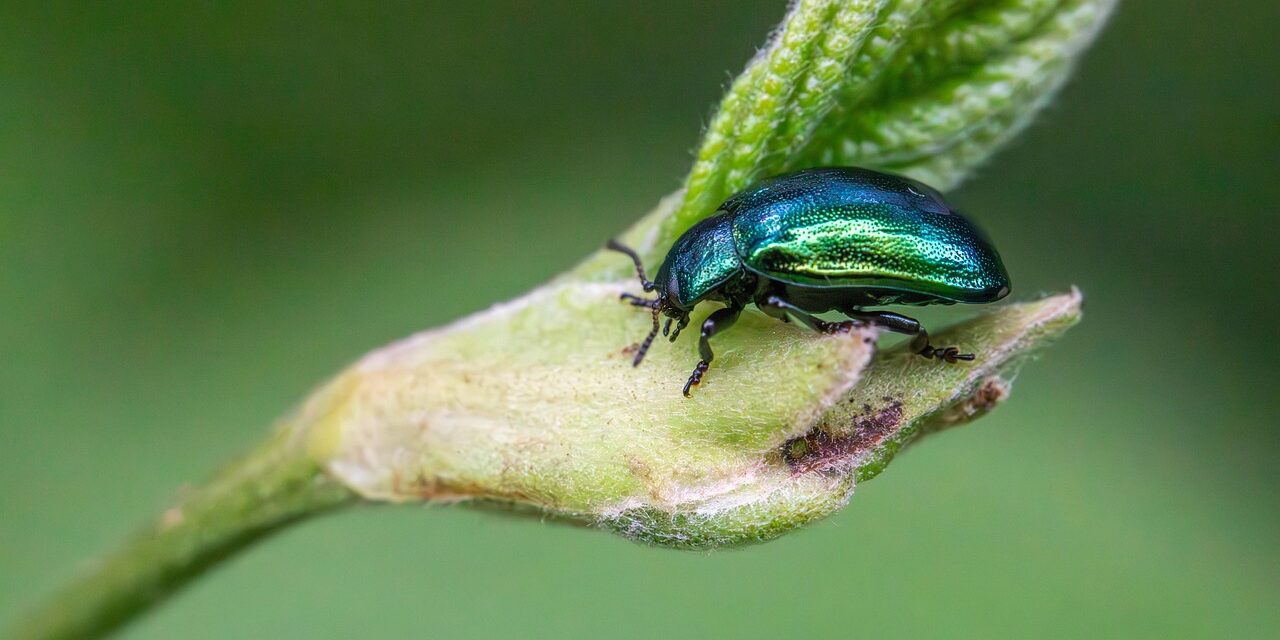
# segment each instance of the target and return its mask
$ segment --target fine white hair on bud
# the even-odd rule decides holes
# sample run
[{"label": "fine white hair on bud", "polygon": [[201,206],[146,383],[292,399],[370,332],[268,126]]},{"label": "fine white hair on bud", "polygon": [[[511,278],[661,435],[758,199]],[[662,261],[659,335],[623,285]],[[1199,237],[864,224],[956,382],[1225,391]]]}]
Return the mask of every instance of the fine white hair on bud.
[{"label": "fine white hair on bud", "polygon": [[678,391],[697,355],[693,340],[658,345],[640,368],[632,367],[628,348],[647,325],[647,315],[617,301],[627,284],[556,283],[441,329],[427,332],[369,355],[319,392],[294,420],[324,453],[331,474],[366,499],[396,501],[471,501],[512,506],[605,527],[631,538],[666,546],[701,548],[764,541],[831,513],[846,504],[857,482],[878,474],[896,451],[925,433],[982,415],[1008,394],[1008,383],[997,377],[1030,350],[1065,330],[1079,318],[1079,292],[998,308],[939,336],[981,354],[976,362],[957,366],[924,360],[898,347],[872,357],[876,333],[870,326],[827,336],[749,312],[732,331],[717,337],[721,356],[691,400]]}]

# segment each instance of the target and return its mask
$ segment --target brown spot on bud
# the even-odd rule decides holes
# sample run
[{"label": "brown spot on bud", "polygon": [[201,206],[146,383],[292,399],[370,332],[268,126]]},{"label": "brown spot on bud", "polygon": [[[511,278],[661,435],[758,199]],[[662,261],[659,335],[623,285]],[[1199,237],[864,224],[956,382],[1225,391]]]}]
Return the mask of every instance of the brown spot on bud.
[{"label": "brown spot on bud", "polygon": [[879,410],[864,404],[862,413],[853,416],[849,425],[838,434],[834,434],[818,425],[804,435],[787,441],[781,448],[782,457],[794,474],[841,471],[850,469],[864,453],[877,446],[888,436],[895,432],[903,418],[903,406],[900,400],[892,400]]},{"label": "brown spot on bud", "polygon": [[997,376],[993,376],[985,379],[979,383],[972,393],[956,402],[941,413],[934,422],[937,429],[962,424],[982,416],[989,412],[1006,399],[1010,393],[1011,383]]}]

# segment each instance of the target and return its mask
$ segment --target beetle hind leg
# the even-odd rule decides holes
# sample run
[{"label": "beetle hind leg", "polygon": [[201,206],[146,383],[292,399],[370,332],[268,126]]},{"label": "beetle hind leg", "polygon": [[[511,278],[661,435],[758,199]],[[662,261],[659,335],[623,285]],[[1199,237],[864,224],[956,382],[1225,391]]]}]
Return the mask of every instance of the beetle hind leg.
[{"label": "beetle hind leg", "polygon": [[936,359],[950,363],[956,363],[960,361],[974,361],[975,355],[971,353],[963,353],[955,346],[937,347],[930,344],[928,333],[917,320],[900,314],[884,311],[863,311],[856,309],[845,309],[841,312],[853,319],[871,323],[886,330],[911,335],[910,351],[927,359]]},{"label": "beetle hind leg", "polygon": [[785,322],[790,322],[790,317],[794,317],[810,328],[821,333],[837,333],[848,332],[853,327],[854,322],[830,322],[819,319],[789,302],[777,295],[770,294],[756,298],[755,303],[765,314]]},{"label": "beetle hind leg", "polygon": [[[915,352],[926,358],[936,358],[953,364],[962,361],[973,361],[976,356],[972,353],[960,353],[959,349],[953,346],[947,347],[934,347],[928,344],[926,339],[926,344]],[[912,346],[915,347],[918,340],[913,340]]]}]

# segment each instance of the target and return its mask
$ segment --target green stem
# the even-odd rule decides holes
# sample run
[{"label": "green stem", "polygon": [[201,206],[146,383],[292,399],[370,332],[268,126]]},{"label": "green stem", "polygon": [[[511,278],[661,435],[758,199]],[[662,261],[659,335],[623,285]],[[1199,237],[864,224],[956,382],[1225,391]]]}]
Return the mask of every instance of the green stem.
[{"label": "green stem", "polygon": [[306,452],[304,444],[285,429],[280,431],[271,440],[223,469],[205,485],[191,490],[175,505],[114,552],[29,613],[5,636],[17,639],[96,638],[116,630],[227,557],[291,523],[355,501],[354,494],[330,478]]}]

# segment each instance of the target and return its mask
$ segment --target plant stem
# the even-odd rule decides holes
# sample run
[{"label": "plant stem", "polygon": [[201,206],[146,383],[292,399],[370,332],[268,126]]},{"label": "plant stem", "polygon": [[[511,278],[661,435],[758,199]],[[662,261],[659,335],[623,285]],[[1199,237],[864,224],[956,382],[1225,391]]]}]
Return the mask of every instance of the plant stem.
[{"label": "plant stem", "polygon": [[227,557],[291,523],[354,502],[354,494],[330,478],[308,454],[302,441],[283,429],[264,444],[217,473],[209,482],[188,492],[181,500],[113,553],[99,561],[65,588],[31,610],[6,636],[17,639],[98,638],[116,630]]}]

